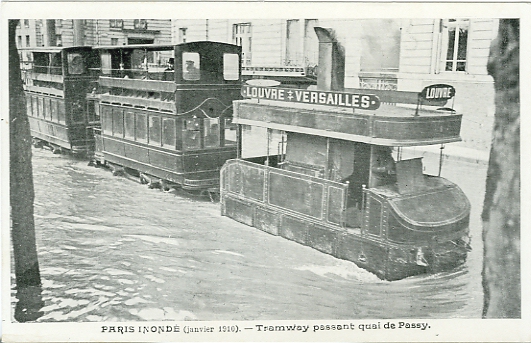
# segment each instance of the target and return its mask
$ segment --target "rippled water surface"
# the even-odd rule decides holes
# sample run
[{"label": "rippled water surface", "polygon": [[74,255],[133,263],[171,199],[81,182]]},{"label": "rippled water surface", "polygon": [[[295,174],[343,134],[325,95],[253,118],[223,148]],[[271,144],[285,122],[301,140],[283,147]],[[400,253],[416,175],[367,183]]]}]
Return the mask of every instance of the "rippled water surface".
[{"label": "rippled water surface", "polygon": [[[43,313],[38,322],[67,321],[210,320],[309,319],[418,318],[480,318],[482,302],[481,275],[481,230],[479,218],[483,196],[486,167],[467,163],[446,162],[443,175],[461,186],[472,202],[471,230],[473,250],[465,266],[450,272],[415,277],[393,282],[381,281],[377,277],[349,262],[336,259],[312,249],[260,231],[220,216],[219,204],[202,199],[151,189],[121,177],[114,177],[107,170],[91,167],[84,161],[38,149],[34,151],[35,213],[37,242],[42,281]],[[13,289],[13,305],[17,302]]]}]

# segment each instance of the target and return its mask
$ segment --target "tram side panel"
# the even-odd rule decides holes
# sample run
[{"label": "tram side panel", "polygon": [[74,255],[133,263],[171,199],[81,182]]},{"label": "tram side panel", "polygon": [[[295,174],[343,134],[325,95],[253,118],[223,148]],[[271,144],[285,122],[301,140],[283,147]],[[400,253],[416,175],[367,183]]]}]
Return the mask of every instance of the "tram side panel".
[{"label": "tram side panel", "polygon": [[51,143],[64,148],[70,150],[72,146],[69,137],[69,130],[66,122],[65,99],[59,98],[39,93],[30,92],[26,91],[27,112],[29,117],[30,128],[32,136],[40,140]]}]

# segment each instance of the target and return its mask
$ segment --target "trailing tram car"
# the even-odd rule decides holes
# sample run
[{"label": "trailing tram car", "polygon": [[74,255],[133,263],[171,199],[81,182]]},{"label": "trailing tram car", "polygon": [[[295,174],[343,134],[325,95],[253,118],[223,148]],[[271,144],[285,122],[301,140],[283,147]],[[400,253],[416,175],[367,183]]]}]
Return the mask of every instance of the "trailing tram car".
[{"label": "trailing tram car", "polygon": [[101,130],[95,134],[96,147],[95,163],[108,165],[115,173],[125,172],[139,178],[141,182],[167,189],[176,187],[191,191],[197,191],[219,187],[219,170],[226,160],[236,157],[236,131],[232,121],[232,101],[241,98],[241,47],[224,43],[203,41],[171,45],[151,45],[107,46],[94,48],[100,54],[102,64],[98,94],[90,100],[101,120]]},{"label": "trailing tram car", "polygon": [[55,152],[67,151],[76,154],[90,154],[94,148],[94,135],[93,130],[99,126],[99,121],[87,112],[86,94],[91,92],[95,87],[94,83],[97,79],[100,60],[96,52],[90,47],[49,47],[45,48],[35,48],[30,51],[33,58],[33,66],[25,71],[24,82],[27,110],[34,146],[47,146]]},{"label": "trailing tram car", "polygon": [[[339,258],[348,260],[386,280],[397,280],[414,275],[450,270],[465,263],[469,248],[470,202],[457,185],[439,176],[424,174],[422,158],[403,158],[402,150],[408,147],[443,144],[459,141],[462,115],[448,108],[433,108],[429,104],[446,103],[456,92],[450,85],[432,85],[417,93],[359,89],[348,92],[341,91],[341,81],[331,67],[329,72],[318,75],[318,89],[314,90],[244,85],[241,93],[250,99],[234,101],[234,121],[239,131],[239,158],[227,161],[221,171],[221,211],[223,215],[271,234],[280,236]],[[326,66],[340,64],[333,41],[329,39],[319,47],[324,49],[319,62],[320,70],[327,70]],[[259,155],[256,147],[265,147]]]}]

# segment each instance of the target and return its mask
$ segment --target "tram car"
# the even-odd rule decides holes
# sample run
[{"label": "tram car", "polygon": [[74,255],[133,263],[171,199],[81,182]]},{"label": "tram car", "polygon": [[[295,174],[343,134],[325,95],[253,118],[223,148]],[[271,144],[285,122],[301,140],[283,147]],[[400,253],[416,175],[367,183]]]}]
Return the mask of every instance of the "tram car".
[{"label": "tram car", "polygon": [[212,188],[218,189],[220,168],[226,160],[236,157],[236,131],[232,121],[232,101],[241,98],[241,47],[224,43],[201,41],[172,45],[152,45],[106,46],[95,48],[101,57],[101,71],[98,94],[90,100],[101,120],[101,130],[95,134],[96,149],[94,155],[96,163],[108,165],[115,173],[125,172],[154,187],[171,188],[180,188],[190,191],[202,191]]},{"label": "tram car", "polygon": [[75,154],[90,154],[94,148],[94,136],[93,129],[99,127],[99,120],[87,112],[86,95],[94,89],[97,78],[100,60],[96,52],[90,47],[48,47],[32,49],[33,67],[25,71],[24,84],[26,102],[31,134],[35,146],[45,146],[51,148],[54,153],[65,151]]},{"label": "tram car", "polygon": [[[448,108],[437,109],[423,104],[435,99],[446,99],[455,93],[451,86],[435,85],[424,90],[422,102],[407,92],[374,91],[365,89],[348,92],[330,91],[331,85],[340,83],[334,74],[319,75],[318,85],[328,85],[328,90],[305,90],[247,85],[241,91],[248,99],[234,102],[234,121],[238,126],[240,140],[238,158],[227,161],[221,171],[221,211],[223,215],[271,234],[280,236],[342,259],[348,260],[386,280],[396,280],[415,275],[449,270],[465,263],[469,248],[469,227],[470,201],[457,185],[440,176],[423,174],[422,158],[403,158],[392,155],[403,148],[455,142],[460,140],[461,115]],[[325,52],[319,66],[337,63],[337,58],[329,58]],[[399,105],[409,98],[409,104]],[[255,147],[263,146],[261,153]]]}]

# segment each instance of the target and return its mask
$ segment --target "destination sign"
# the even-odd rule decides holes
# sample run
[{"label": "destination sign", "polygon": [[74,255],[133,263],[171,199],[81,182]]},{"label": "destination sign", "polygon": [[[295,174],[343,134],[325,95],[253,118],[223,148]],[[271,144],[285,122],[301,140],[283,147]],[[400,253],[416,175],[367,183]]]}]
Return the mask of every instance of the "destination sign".
[{"label": "destination sign", "polygon": [[333,92],[313,90],[305,90],[288,88],[268,87],[248,85],[244,85],[241,91],[243,97],[252,98],[298,103],[314,104],[371,110],[375,110],[379,108],[380,104],[380,100],[377,96],[369,94],[350,93],[340,92]]},{"label": "destination sign", "polygon": [[448,100],[452,98],[455,94],[455,89],[453,86],[445,84],[436,84],[425,87],[421,92],[419,96],[426,100]]}]

